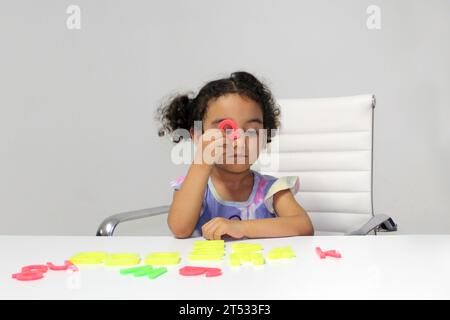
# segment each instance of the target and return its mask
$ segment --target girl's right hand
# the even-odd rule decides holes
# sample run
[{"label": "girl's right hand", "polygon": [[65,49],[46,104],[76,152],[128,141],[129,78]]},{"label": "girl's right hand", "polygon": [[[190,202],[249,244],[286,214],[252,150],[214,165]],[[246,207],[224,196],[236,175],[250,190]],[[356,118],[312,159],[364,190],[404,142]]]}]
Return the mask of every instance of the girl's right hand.
[{"label": "girl's right hand", "polygon": [[216,129],[209,129],[197,139],[195,156],[194,161],[195,164],[205,164],[211,167],[214,163],[221,164],[225,163],[225,158],[227,143],[233,143],[228,139],[227,139],[225,134],[222,130]]}]

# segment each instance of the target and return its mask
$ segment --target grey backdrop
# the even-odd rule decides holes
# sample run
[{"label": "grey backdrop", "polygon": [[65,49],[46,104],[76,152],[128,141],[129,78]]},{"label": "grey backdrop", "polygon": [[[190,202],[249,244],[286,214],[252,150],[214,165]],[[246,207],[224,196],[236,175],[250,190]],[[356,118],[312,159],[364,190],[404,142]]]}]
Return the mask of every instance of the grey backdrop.
[{"label": "grey backdrop", "polygon": [[[375,210],[395,217],[403,233],[449,233],[450,229],[450,19],[450,1],[365,1],[357,0],[335,1],[213,1],[209,0],[173,1],[98,1],[2,0],[0,15],[0,234],[93,235],[102,218],[113,213],[169,203],[172,196],[168,181],[187,169],[172,165],[169,158],[170,142],[157,136],[157,126],[153,119],[154,112],[162,98],[177,91],[197,90],[204,82],[240,69],[249,71],[266,80],[278,98],[310,98],[375,93],[377,97],[375,137]],[[119,228],[120,233],[167,233],[164,216],[141,223],[130,223]],[[81,6],[81,30],[68,30],[66,8],[72,4]],[[368,30],[366,7],[373,4],[381,7],[381,30]]]}]

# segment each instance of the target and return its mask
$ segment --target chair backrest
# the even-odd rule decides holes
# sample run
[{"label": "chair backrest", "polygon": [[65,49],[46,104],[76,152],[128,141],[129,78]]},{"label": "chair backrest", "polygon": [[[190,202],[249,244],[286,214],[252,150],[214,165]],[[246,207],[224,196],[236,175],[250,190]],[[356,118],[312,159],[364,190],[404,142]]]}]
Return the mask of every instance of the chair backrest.
[{"label": "chair backrest", "polygon": [[273,139],[272,154],[263,156],[271,158],[273,163],[277,163],[273,168],[260,166],[261,173],[277,176],[295,175],[300,177],[300,190],[296,198],[309,214],[317,234],[342,234],[357,229],[373,216],[372,176],[373,148],[373,109],[375,105],[375,97],[371,94],[346,97],[307,99],[284,99],[278,100],[281,110],[281,133]]}]

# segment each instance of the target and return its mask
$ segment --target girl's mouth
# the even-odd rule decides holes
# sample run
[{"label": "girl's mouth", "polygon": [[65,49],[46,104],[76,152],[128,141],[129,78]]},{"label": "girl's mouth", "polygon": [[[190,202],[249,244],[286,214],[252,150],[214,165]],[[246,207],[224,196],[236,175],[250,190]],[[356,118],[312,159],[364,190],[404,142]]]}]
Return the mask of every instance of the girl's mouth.
[{"label": "girl's mouth", "polygon": [[248,161],[248,156],[242,155],[233,155],[226,157],[225,163],[234,164],[246,164]]}]

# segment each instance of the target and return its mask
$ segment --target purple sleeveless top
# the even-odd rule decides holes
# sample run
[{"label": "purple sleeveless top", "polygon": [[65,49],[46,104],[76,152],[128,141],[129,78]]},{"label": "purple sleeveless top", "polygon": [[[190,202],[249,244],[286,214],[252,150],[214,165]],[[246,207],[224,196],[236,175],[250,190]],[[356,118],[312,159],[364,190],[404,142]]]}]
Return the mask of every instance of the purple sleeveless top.
[{"label": "purple sleeveless top", "polygon": [[[299,181],[298,177],[292,176],[278,178],[261,174],[253,170],[254,179],[254,183],[252,191],[247,201],[239,202],[223,200],[217,192],[212,182],[211,178],[209,178],[207,187],[205,193],[200,216],[192,236],[202,236],[201,227],[208,221],[216,217],[222,217],[227,219],[246,220],[269,218],[276,217],[276,213],[273,207],[273,195],[282,190],[290,189],[295,196],[299,189]],[[179,190],[184,180],[182,175],[170,183],[175,190]]]}]

